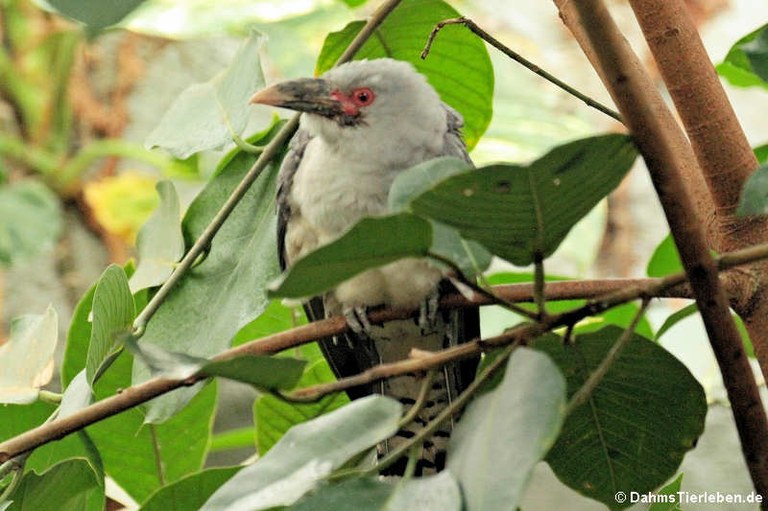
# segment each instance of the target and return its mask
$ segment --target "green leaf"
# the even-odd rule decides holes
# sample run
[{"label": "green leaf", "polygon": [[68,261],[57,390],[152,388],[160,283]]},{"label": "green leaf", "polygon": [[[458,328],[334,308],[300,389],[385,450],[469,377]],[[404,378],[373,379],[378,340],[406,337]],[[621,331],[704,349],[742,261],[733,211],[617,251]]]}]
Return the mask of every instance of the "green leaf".
[{"label": "green leaf", "polygon": [[[267,306],[266,285],[278,275],[276,240],[275,192],[279,158],[267,166],[226,221],[212,242],[207,257],[188,272],[149,322],[140,345],[154,344],[167,351],[181,353],[200,358],[209,358],[227,348],[234,335],[244,326],[260,315]],[[237,150],[225,157],[213,179],[189,206],[182,225],[187,246],[198,238],[255,161],[257,156]],[[162,422],[182,408],[201,387],[195,386],[188,389],[181,389],[151,401],[147,414],[147,422]],[[149,377],[149,370],[142,363],[134,366],[134,382],[140,382]],[[266,143],[279,129],[279,124],[252,138],[253,142]]]},{"label": "green leaf", "polygon": [[248,426],[229,430],[216,433],[211,439],[210,452],[218,452],[245,448],[253,450],[254,446],[254,439],[256,436],[256,427]]},{"label": "green leaf", "polygon": [[178,158],[184,159],[199,151],[221,147],[232,140],[234,135],[240,135],[246,126],[249,112],[248,105],[249,96],[254,92],[264,87],[265,83],[261,68],[259,52],[266,38],[263,34],[253,31],[243,44],[228,68],[207,82],[192,85],[182,92],[148,137],[145,143],[147,147],[162,147]]},{"label": "green leaf", "polygon": [[[179,415],[161,425],[144,426],[144,415],[140,409],[135,408],[90,426],[87,431],[96,447],[102,454],[105,471],[137,501],[142,502],[153,492],[162,486],[201,469],[207,452],[216,403],[216,385],[208,385]],[[91,328],[88,320],[93,302],[95,285],[85,295],[77,305],[67,338],[67,346],[62,367],[62,380],[70,384],[85,365]],[[114,395],[119,391],[130,386],[132,359],[129,352],[123,352],[94,387],[95,398],[99,400]]]},{"label": "green leaf", "polygon": [[48,0],[48,3],[63,15],[85,24],[90,31],[95,31],[116,24],[143,3],[143,0]]},{"label": "green leaf", "polygon": [[681,511],[680,503],[678,499],[678,492],[680,492],[682,479],[684,478],[682,472],[678,477],[658,491],[656,495],[668,497],[668,502],[657,502],[653,503],[649,506],[648,511]]},{"label": "green leaf", "polygon": [[32,258],[53,246],[61,231],[61,217],[58,199],[49,189],[37,181],[28,180],[8,185],[0,185],[0,265],[9,265]]},{"label": "green leaf", "polygon": [[655,249],[647,266],[646,272],[649,277],[660,278],[675,273],[683,271],[682,265],[678,251],[671,234],[668,234]]},{"label": "green leaf", "polygon": [[25,475],[12,496],[13,504],[6,509],[10,511],[35,510],[79,511],[100,511],[104,509],[105,499],[103,482],[98,480],[95,471],[88,461],[84,459],[70,459],[57,464],[41,474],[30,472]]},{"label": "green leaf", "polygon": [[156,186],[160,199],[160,204],[139,232],[137,239],[138,263],[136,270],[129,282],[132,293],[142,289],[161,285],[173,272],[176,262],[180,260],[184,253],[184,242],[181,229],[180,207],[178,195],[172,182],[168,181],[159,181]]},{"label": "green leaf", "polygon": [[[389,210],[394,213],[408,210],[409,203],[411,199],[427,191],[442,180],[467,170],[469,166],[464,160],[450,157],[443,157],[427,161],[400,173],[392,184],[389,194]],[[463,240],[457,231],[445,225],[435,221],[430,221],[433,231],[433,240],[431,251],[454,262],[462,271],[465,275],[470,276],[481,273],[487,269],[493,256],[481,245],[471,240]]]},{"label": "green leaf", "polygon": [[[355,55],[355,59],[369,59],[389,57],[410,62],[424,75],[441,96],[442,100],[458,111],[465,120],[464,137],[469,148],[473,148],[487,128],[491,120],[494,83],[493,67],[484,42],[462,26],[446,26],[438,36],[428,57],[422,61],[420,54],[429,35],[436,23],[445,19],[459,17],[459,13],[449,5],[441,0],[403,0]],[[331,68],[348,45],[364,25],[361,20],[350,24],[340,31],[328,35],[322,49],[316,65],[316,74],[320,74]]]},{"label": "green leaf", "polygon": [[668,316],[656,334],[655,339],[658,342],[661,337],[671,328],[680,321],[698,312],[697,304],[693,302],[679,310]]},{"label": "green leaf", "polygon": [[14,319],[11,323],[9,339],[0,346],[0,403],[24,404],[34,402],[37,398],[39,389],[50,381],[53,374],[54,362],[53,357],[58,338],[58,319],[56,311],[49,305],[43,315],[27,315]]},{"label": "green leaf", "polygon": [[98,281],[94,294],[92,310],[93,318],[86,368],[88,382],[93,385],[95,376],[104,361],[120,347],[119,336],[130,331],[135,315],[134,301],[129,288],[125,271],[119,266],[113,264],[106,269]]},{"label": "green leaf", "polygon": [[556,148],[526,167],[511,165],[493,165],[449,178],[410,203],[415,212],[458,229],[462,236],[479,241],[493,253],[519,266],[525,266],[534,262],[536,252],[546,257],[553,253],[573,226],[621,182],[637,155],[636,149],[628,137],[621,135],[605,135],[579,140]]},{"label": "green leaf", "polygon": [[768,164],[768,144],[764,144],[753,149],[755,155],[757,159],[759,164]]},{"label": "green leaf", "polygon": [[768,165],[762,165],[750,176],[744,185],[740,197],[739,205],[736,212],[738,216],[761,215],[768,213]]},{"label": "green leaf", "polygon": [[306,362],[298,359],[282,357],[256,356],[244,356],[227,360],[210,362],[203,366],[201,371],[208,376],[218,376],[250,384],[259,389],[274,390],[287,390],[296,386],[300,379]]},{"label": "green leaf", "polygon": [[752,70],[764,83],[768,82],[768,24],[759,29],[754,38],[747,42],[741,45],[741,47],[749,62]]},{"label": "green leaf", "polygon": [[214,468],[201,471],[182,478],[175,482],[161,488],[150,496],[141,506],[140,511],[186,511],[194,509],[199,509],[215,490],[225,483],[240,470],[240,466],[233,467]]},{"label": "green leaf", "polygon": [[340,0],[345,4],[350,7],[357,7],[363,5],[368,0]]},{"label": "green leaf", "polygon": [[[743,37],[732,46],[723,62],[716,67],[718,73],[729,81],[732,85],[740,87],[760,86],[768,88],[768,80],[760,76],[766,77],[766,53],[765,49],[768,25],[764,26]],[[756,69],[753,64],[758,65]]]},{"label": "green leaf", "polygon": [[87,379],[87,374],[84,368],[70,383],[65,390],[62,397],[57,418],[64,418],[92,404],[93,400],[93,395],[91,387]]},{"label": "green leaf", "polygon": [[460,511],[462,502],[458,484],[447,470],[435,476],[404,480],[399,482],[387,482],[365,478],[351,479],[336,485],[327,486],[308,496],[289,509],[293,511],[324,511],[328,510],[341,511],[390,511],[407,510],[430,511]]},{"label": "green leaf", "polygon": [[[315,403],[291,403],[272,395],[266,394],[259,397],[254,404],[254,422],[256,426],[256,443],[258,452],[263,455],[269,451],[292,427],[316,418],[339,408],[350,401],[344,392],[325,396]],[[325,360],[319,358],[307,367],[299,382],[299,386],[304,387],[335,380],[333,373]]]},{"label": "green leaf", "polygon": [[256,511],[293,503],[316,486],[320,481],[355,455],[366,450],[396,432],[402,411],[402,405],[391,399],[381,396],[368,396],[323,416],[294,427],[265,455],[255,463],[243,469],[215,492],[202,508],[203,511],[246,509]]},{"label": "green leaf", "polygon": [[428,254],[432,241],[432,232],[430,223],[407,212],[383,217],[367,217],[362,219],[338,239],[317,249],[296,261],[271,289],[270,294],[277,297],[299,298],[318,295],[366,270],[390,263],[405,257],[423,257]]},{"label": "green leaf", "polygon": [[281,300],[272,300],[262,314],[257,318],[241,328],[234,337],[232,343],[233,346],[238,346],[252,340],[267,336],[275,333],[284,331],[307,322],[302,312],[297,313],[297,309],[289,307],[283,304]]},{"label": "green leaf", "polygon": [[468,511],[516,509],[526,484],[535,465],[542,459],[556,439],[562,423],[565,406],[565,382],[557,367],[547,356],[527,348],[518,348],[509,359],[504,378],[499,386],[475,399],[469,406],[452,434],[448,447],[447,468],[460,482]]},{"label": "green leaf", "polygon": [[[617,503],[614,496],[618,491],[646,493],[657,487],[674,474],[687,451],[692,449],[703,430],[707,407],[704,391],[685,366],[659,345],[638,335],[634,335],[586,402],[567,417],[558,440],[547,455],[547,462],[561,481],[578,492],[603,503],[612,509],[624,509],[631,502]],[[610,326],[597,332],[578,336],[572,344],[564,345],[559,337],[550,334],[535,341],[533,347],[549,354],[566,377],[569,397],[574,394],[603,360],[611,347],[622,334],[622,329]]]}]

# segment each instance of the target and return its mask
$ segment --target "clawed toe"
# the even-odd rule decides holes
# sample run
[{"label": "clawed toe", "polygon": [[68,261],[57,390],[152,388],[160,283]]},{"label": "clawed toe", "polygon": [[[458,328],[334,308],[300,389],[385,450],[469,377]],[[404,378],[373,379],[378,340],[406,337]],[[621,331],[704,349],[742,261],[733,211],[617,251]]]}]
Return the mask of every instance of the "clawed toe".
[{"label": "clawed toe", "polygon": [[371,338],[372,326],[368,317],[367,310],[365,307],[346,307],[343,311],[347,324],[352,331],[357,335],[363,338]]}]

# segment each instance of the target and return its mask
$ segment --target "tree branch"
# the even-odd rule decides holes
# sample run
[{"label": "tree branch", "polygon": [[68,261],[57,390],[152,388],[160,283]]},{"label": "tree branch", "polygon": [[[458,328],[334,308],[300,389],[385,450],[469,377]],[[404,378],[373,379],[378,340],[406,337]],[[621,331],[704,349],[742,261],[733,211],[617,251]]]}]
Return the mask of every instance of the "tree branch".
[{"label": "tree branch", "polygon": [[[687,279],[683,272],[657,279],[624,279],[597,281],[552,282],[546,287],[547,296],[553,299],[566,299],[592,297],[597,298],[582,307],[562,314],[548,317],[546,323],[526,324],[498,337],[475,341],[453,348],[448,355],[443,351],[419,357],[421,364],[406,360],[377,371],[391,375],[424,370],[436,365],[432,356],[447,362],[534,337],[559,326],[572,325],[584,317],[602,312],[612,307],[635,299],[665,296],[690,296],[682,284]],[[125,389],[117,395],[99,401],[66,417],[54,420],[0,443],[0,463],[122,412],[183,386],[190,386],[207,377],[199,374],[183,380],[159,378]],[[337,316],[298,327],[249,342],[221,353],[213,360],[225,360],[248,355],[267,355],[343,333],[349,329],[344,317]],[[720,269],[725,270],[734,266],[768,258],[768,244],[724,255],[720,259]],[[533,301],[532,284],[498,286],[493,294],[504,294],[510,301]],[[415,316],[418,312],[400,309],[385,309],[371,312],[369,319],[374,324],[397,319],[404,319]],[[458,293],[441,299],[441,308],[473,307],[490,303],[488,299],[478,296],[476,301],[467,299]],[[601,293],[598,284],[604,285]]]},{"label": "tree branch", "polygon": [[[764,217],[741,218],[734,215],[741,191],[747,179],[758,168],[758,163],[699,36],[685,4],[682,0],[631,0],[630,3],[650,48],[685,129],[716,206],[710,227],[718,232],[711,242],[716,251],[725,252],[768,241],[768,219]],[[764,375],[768,379],[768,296],[765,289],[768,281],[768,264],[759,264],[731,277],[741,283],[732,303],[734,308],[744,320]]]},{"label": "tree branch", "polygon": [[757,492],[768,499],[768,422],[740,336],[730,312],[727,297],[717,275],[716,264],[710,255],[701,221],[682,176],[686,170],[694,174],[700,174],[694,162],[684,161],[691,151],[678,127],[665,121],[662,117],[671,117],[656,90],[601,0],[586,0],[575,2],[555,0],[569,27],[581,32],[600,70],[604,83],[620,110],[645,160],[675,241],[719,365],[735,418],[748,468]]}]

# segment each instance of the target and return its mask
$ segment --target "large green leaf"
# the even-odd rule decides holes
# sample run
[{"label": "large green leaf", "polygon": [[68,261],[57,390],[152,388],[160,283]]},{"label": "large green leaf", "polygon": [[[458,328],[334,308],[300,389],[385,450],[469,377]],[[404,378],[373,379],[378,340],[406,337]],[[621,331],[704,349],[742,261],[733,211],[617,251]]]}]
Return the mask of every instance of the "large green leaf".
[{"label": "large green leaf", "polygon": [[6,186],[0,184],[0,265],[9,265],[16,262],[30,259],[53,245],[59,234],[61,226],[59,203],[54,194],[39,182],[28,180]]},{"label": "large green leaf", "polygon": [[[144,426],[144,414],[137,407],[93,425],[86,430],[102,455],[106,472],[137,501],[141,502],[161,486],[201,469],[207,450],[216,404],[216,385],[210,385],[175,417],[161,425]],[[62,380],[70,385],[85,366],[91,330],[91,324],[88,319],[91,314],[95,285],[84,296],[78,304],[70,327],[62,371]],[[114,395],[120,390],[130,386],[132,360],[129,352],[123,352],[94,386],[95,398],[102,399]]]},{"label": "large green leaf", "polygon": [[423,257],[427,255],[432,243],[432,231],[429,222],[408,212],[382,217],[368,217],[361,220],[342,236],[333,242],[319,248],[296,261],[271,289],[270,294],[279,297],[298,298],[314,296],[326,291],[366,270],[393,262],[405,257]]},{"label": "large green leaf", "polygon": [[264,456],[252,465],[245,467],[214,493],[202,508],[203,511],[236,511],[241,510],[256,511],[293,503],[318,485],[320,481],[352,457],[369,448],[396,432],[403,407],[394,400],[381,396],[368,396],[323,416],[294,427]]},{"label": "large green leaf", "polygon": [[108,357],[121,347],[118,339],[119,335],[129,332],[135,316],[134,301],[129,288],[126,274],[122,268],[113,264],[105,270],[96,285],[92,307],[93,319],[86,368],[88,382],[92,385],[95,377],[100,367]]},{"label": "large green leaf", "polygon": [[336,485],[324,487],[291,507],[291,511],[398,511],[407,510],[430,511],[460,511],[462,507],[461,494],[457,483],[447,470],[438,475],[395,482],[388,482],[361,478],[348,480]]},{"label": "large green leaf", "polygon": [[10,511],[45,510],[70,511],[100,511],[104,509],[105,501],[103,481],[99,481],[93,468],[87,460],[81,458],[66,460],[56,465],[39,475],[33,472],[26,473],[12,496],[13,503],[6,509]]},{"label": "large green leaf", "polygon": [[628,137],[621,135],[603,135],[580,140],[557,147],[527,167],[512,165],[493,165],[449,178],[411,202],[412,209],[416,212],[456,228],[464,237],[477,240],[493,253],[517,265],[525,266],[533,262],[537,253],[545,257],[553,253],[573,226],[622,181],[637,155],[634,145]]},{"label": "large green leaf", "polygon": [[[707,407],[704,391],[685,366],[660,346],[635,334],[585,403],[573,411],[566,419],[559,438],[547,456],[548,462],[559,479],[578,492],[602,502],[612,509],[624,509],[630,502],[618,503],[615,498],[617,491],[647,493],[662,484],[674,474],[687,451],[692,449],[703,430]],[[534,342],[533,347],[549,354],[566,376],[569,396],[573,396],[602,361],[623,330],[611,325],[597,332],[576,336],[575,342],[565,345],[556,335],[548,335]]]},{"label": "large green leaf", "polygon": [[[436,23],[445,19],[458,17],[459,13],[449,5],[441,0],[403,0],[355,55],[356,59],[390,57],[411,62],[428,80],[441,96],[442,100],[461,113],[465,121],[464,135],[469,149],[474,146],[487,128],[491,120],[494,83],[493,68],[484,43],[462,26],[449,26],[441,31],[427,59],[421,60],[420,55],[428,36]],[[364,21],[352,22],[339,32],[329,33],[317,62],[316,73],[320,74],[330,69],[344,50],[363,26]]]},{"label": "large green leaf", "polygon": [[214,468],[201,471],[182,478],[175,482],[161,488],[145,501],[139,511],[187,511],[200,508],[216,489],[220,487],[242,468],[238,466],[236,467]]},{"label": "large green leaf", "polygon": [[43,315],[27,315],[14,319],[11,324],[9,339],[0,346],[0,403],[24,404],[34,402],[37,398],[39,389],[48,383],[53,375],[54,353],[58,338],[58,315],[50,304]]},{"label": "large green leaf", "polygon": [[723,62],[717,66],[717,72],[733,85],[741,87],[760,86],[768,88],[768,47],[768,25],[765,25],[743,37],[732,46]]},{"label": "large green leaf", "polygon": [[[258,452],[262,455],[266,454],[283,435],[292,427],[308,421],[334,410],[349,402],[345,393],[336,393],[324,397],[314,403],[292,403],[269,394],[261,395],[254,404],[254,422],[256,426],[256,444]],[[300,387],[304,387],[335,380],[332,371],[325,360],[318,359],[307,367],[299,382]]]},{"label": "large green leaf", "polygon": [[564,418],[565,402],[565,382],[557,367],[547,356],[527,348],[518,348],[507,363],[504,379],[499,386],[477,398],[469,407],[453,432],[449,445],[447,463],[448,470],[455,475],[463,491],[467,511],[516,509],[533,468],[545,455],[556,439]]},{"label": "large green leaf", "polygon": [[129,282],[131,291],[135,292],[141,289],[160,285],[170,276],[174,269],[176,262],[184,255],[184,242],[181,227],[181,213],[178,195],[172,182],[168,181],[161,181],[156,186],[160,199],[160,204],[139,232],[137,239],[138,262],[136,270]]},{"label": "large green leaf", "polygon": [[261,34],[253,31],[241,48],[228,68],[207,82],[192,85],[183,91],[147,138],[145,144],[149,147],[162,147],[182,160],[199,151],[221,147],[232,140],[234,135],[240,135],[246,126],[248,118],[248,99],[253,92],[264,87],[265,83],[260,64],[259,51],[266,38]]},{"label": "large green leaf", "polygon": [[60,13],[66,16],[85,24],[90,31],[101,29],[116,24],[143,3],[145,0],[48,0],[46,1]]},{"label": "large green leaf", "polygon": [[[469,166],[465,161],[457,158],[445,157],[427,161],[400,173],[391,186],[388,201],[390,211],[394,213],[407,210],[411,199],[425,192],[442,180],[467,170]],[[435,221],[431,221],[433,235],[432,252],[448,259],[458,266],[466,276],[471,276],[481,273],[487,269],[490,264],[492,256],[483,246],[474,241],[462,239],[457,231],[445,225]]]},{"label": "large green leaf", "polygon": [[[274,200],[278,160],[267,166],[226,221],[212,242],[210,250],[205,260],[193,267],[177,286],[148,324],[139,345],[154,344],[170,352],[184,353],[206,359],[224,350],[238,330],[262,313],[268,304],[265,288],[279,273],[276,250],[276,221]],[[215,176],[188,208],[183,224],[186,243],[191,244],[203,231],[255,161],[256,156],[240,151],[235,151],[224,160]],[[152,401],[147,414],[148,422],[161,422],[177,412],[200,387],[179,390]],[[148,369],[139,363],[134,366],[134,382],[144,381],[149,375]],[[280,128],[275,126],[266,133],[255,137],[252,142],[266,143]]]},{"label": "large green leaf", "polygon": [[768,214],[768,165],[762,165],[750,176],[744,185],[740,197],[739,205],[737,211],[737,215],[743,216],[752,215],[761,215]]}]

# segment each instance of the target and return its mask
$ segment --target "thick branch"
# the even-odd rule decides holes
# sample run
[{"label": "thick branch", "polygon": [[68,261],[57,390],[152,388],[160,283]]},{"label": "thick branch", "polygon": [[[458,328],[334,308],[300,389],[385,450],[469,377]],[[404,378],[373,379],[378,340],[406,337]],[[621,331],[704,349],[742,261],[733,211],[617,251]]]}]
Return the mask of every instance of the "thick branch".
[{"label": "thick branch", "polygon": [[[758,167],[758,163],[706,51],[683,0],[629,0],[693,147],[695,155],[717,208],[713,228],[718,234],[713,241],[713,248],[722,252],[733,250],[768,241],[768,221],[765,217],[755,218],[739,218],[734,215],[741,191],[747,179]],[[739,284],[733,302],[736,310],[744,319],[764,375],[768,378],[768,296],[765,289],[768,278],[768,266],[761,263],[732,276]]]},{"label": "thick branch", "polygon": [[617,104],[645,160],[681,257],[718,362],[733,410],[747,465],[757,492],[768,499],[768,421],[760,400],[757,387],[736,326],[729,312],[727,298],[717,276],[715,263],[709,253],[702,225],[682,176],[686,173],[699,174],[693,162],[686,161],[690,152],[678,127],[661,119],[670,116],[656,90],[601,0],[571,2],[556,0],[569,27],[579,27],[588,41],[606,86]]}]

